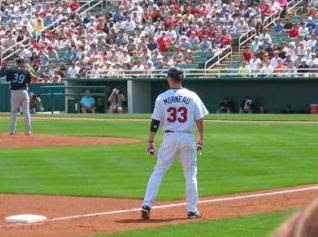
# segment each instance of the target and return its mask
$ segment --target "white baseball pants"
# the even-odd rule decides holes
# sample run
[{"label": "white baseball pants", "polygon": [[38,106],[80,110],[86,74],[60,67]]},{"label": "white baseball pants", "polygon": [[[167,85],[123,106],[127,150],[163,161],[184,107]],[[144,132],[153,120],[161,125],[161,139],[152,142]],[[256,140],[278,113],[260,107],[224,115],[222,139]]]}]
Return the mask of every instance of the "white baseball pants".
[{"label": "white baseball pants", "polygon": [[31,133],[31,121],[29,109],[29,105],[30,101],[29,96],[27,90],[11,90],[11,108],[10,129],[10,133],[15,133],[16,131],[16,126],[17,114],[19,111],[19,107],[22,110],[24,117],[25,133],[27,134]]},{"label": "white baseball pants", "polygon": [[187,211],[196,212],[197,210],[198,197],[197,178],[197,153],[195,139],[194,135],[190,133],[172,132],[170,133],[165,133],[162,143],[158,151],[157,163],[151,176],[148,183],[144,200],[144,205],[151,207],[152,203],[157,197],[160,187],[162,179],[168,169],[171,165],[176,155],[179,157],[183,167],[184,173],[186,180],[186,193]]}]

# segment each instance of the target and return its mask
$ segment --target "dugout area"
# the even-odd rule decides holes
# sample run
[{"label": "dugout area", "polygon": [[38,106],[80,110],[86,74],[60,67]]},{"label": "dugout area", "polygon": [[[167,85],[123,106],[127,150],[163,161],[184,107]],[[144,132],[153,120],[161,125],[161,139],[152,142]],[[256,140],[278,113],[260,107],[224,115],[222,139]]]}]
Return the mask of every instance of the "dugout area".
[{"label": "dugout area", "polygon": [[[264,105],[268,113],[280,113],[285,106],[291,104],[297,113],[307,113],[310,104],[318,104],[317,92],[318,82],[315,78],[235,78],[230,78],[218,78],[214,79],[194,78],[187,78],[184,82],[184,86],[198,93],[206,105],[210,112],[215,112],[223,97],[228,97],[233,101],[234,107],[234,112],[238,112],[240,103],[246,95],[254,98],[255,106]],[[80,99],[85,93],[85,89],[91,89],[91,95],[95,98],[100,97],[104,98],[106,108],[109,106],[107,100],[113,88],[119,89],[127,98],[127,103],[124,104],[126,111],[130,113],[150,113],[153,109],[155,98],[161,93],[167,89],[167,83],[165,79],[149,78],[134,78],[124,79],[114,78],[112,79],[70,79],[60,84],[34,84],[30,86],[30,91],[41,96],[46,111],[63,111],[71,113],[75,113],[79,112],[79,103]],[[9,99],[10,92],[8,83],[2,83],[0,86],[0,101],[4,101],[0,105],[0,112],[7,112],[10,110]]]}]

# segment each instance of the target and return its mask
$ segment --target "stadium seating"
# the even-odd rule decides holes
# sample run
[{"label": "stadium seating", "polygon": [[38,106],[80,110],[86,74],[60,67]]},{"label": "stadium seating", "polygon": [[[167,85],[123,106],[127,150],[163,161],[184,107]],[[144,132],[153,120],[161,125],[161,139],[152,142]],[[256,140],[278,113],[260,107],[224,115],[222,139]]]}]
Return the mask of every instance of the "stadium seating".
[{"label": "stadium seating", "polygon": [[[290,21],[298,34],[294,37],[287,29],[277,32],[276,33],[275,26],[266,32],[270,34],[272,41],[272,45],[262,48],[253,53],[261,60],[258,69],[254,70],[250,68],[256,75],[266,63],[266,61],[261,57],[265,54],[269,54],[269,58],[267,64],[271,64],[270,60],[272,60],[276,51],[279,55],[279,59],[283,64],[284,70],[292,70],[294,74],[284,74],[290,76],[296,76],[296,72],[304,72],[304,68],[308,71],[307,75],[316,75],[318,67],[318,44],[317,40],[318,26],[318,17],[310,17],[306,14],[294,16],[288,16],[289,20],[283,19],[282,23],[285,27]],[[238,58],[227,67],[230,69],[239,69],[244,64],[244,58],[242,56]],[[271,65],[274,67],[268,70],[275,73],[275,65]],[[306,32],[303,38],[301,31]],[[302,23],[305,26],[300,29]],[[270,72],[267,76],[273,76]],[[305,28],[310,29],[307,33]],[[250,66],[251,66],[251,62],[247,62]],[[305,47],[302,49],[302,44]],[[312,73],[309,73],[310,69]],[[312,42],[308,41],[312,40]]]},{"label": "stadium seating", "polygon": [[[166,0],[162,2],[156,1],[144,1],[136,2],[123,0],[115,4],[109,5],[106,9],[94,8],[84,14],[80,14],[73,10],[80,7],[79,3],[75,0],[69,2],[55,1],[56,5],[41,0],[36,3],[26,0],[20,0],[22,7],[19,6],[18,17],[24,17],[26,10],[23,6],[25,5],[34,13],[26,23],[30,25],[27,31],[32,39],[32,44],[13,56],[27,57],[30,64],[38,76],[38,82],[59,82],[70,75],[60,72],[60,67],[67,69],[71,64],[76,63],[78,72],[71,76],[82,77],[93,71],[105,76],[110,76],[119,71],[127,70],[140,71],[146,70],[150,72],[157,69],[163,69],[173,66],[182,68],[195,69],[204,68],[208,60],[221,53],[227,45],[236,44],[240,35],[255,27],[262,21],[262,17],[279,12],[282,7],[275,0],[263,3],[253,8],[250,2],[244,1],[242,5],[220,3],[213,3],[201,1],[196,3],[172,3]],[[55,20],[62,16],[66,19],[55,29],[50,28],[43,31],[43,26],[47,25],[46,19],[47,15]],[[5,17],[7,9],[11,9],[11,5],[4,5],[1,10],[1,18]],[[58,57],[51,58],[52,49],[57,53]],[[25,25],[21,24],[17,29],[18,32]],[[3,44],[3,50],[8,49],[7,45]],[[37,27],[35,22],[40,21]],[[3,29],[4,34],[8,33]],[[6,21],[10,20],[7,16]],[[99,2],[95,0],[94,4]]]}]

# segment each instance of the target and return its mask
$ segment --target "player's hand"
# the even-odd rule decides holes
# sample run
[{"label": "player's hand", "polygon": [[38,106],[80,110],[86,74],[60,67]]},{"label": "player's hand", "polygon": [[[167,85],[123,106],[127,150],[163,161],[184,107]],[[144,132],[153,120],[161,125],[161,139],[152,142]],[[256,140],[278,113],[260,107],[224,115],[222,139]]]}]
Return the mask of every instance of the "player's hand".
[{"label": "player's hand", "polygon": [[149,155],[155,155],[156,151],[156,149],[154,143],[152,142],[153,143],[148,143],[148,147],[147,152]]},{"label": "player's hand", "polygon": [[203,142],[199,137],[196,142],[196,146],[198,151],[199,151],[203,150]]}]

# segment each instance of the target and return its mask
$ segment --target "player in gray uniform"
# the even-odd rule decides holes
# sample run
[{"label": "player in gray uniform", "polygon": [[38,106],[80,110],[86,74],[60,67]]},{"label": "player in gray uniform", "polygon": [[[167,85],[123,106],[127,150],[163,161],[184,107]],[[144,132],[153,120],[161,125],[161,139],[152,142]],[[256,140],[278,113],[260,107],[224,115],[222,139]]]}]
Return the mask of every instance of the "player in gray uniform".
[{"label": "player in gray uniform", "polygon": [[7,68],[5,64],[0,70],[0,77],[6,76],[6,81],[10,82],[11,86],[10,85],[11,93],[11,106],[10,129],[10,135],[14,135],[16,132],[16,127],[17,113],[19,112],[19,108],[21,108],[24,116],[25,134],[30,135],[32,134],[31,129],[31,120],[30,116],[29,107],[30,100],[28,92],[28,84],[30,84],[32,75],[29,71],[25,69],[25,64],[24,60],[20,58],[16,60],[16,68]]}]

